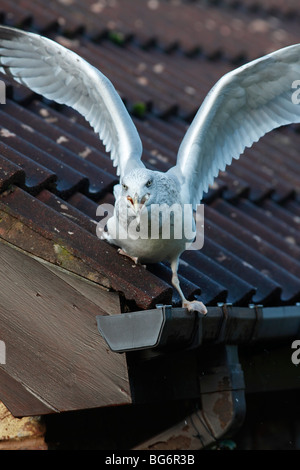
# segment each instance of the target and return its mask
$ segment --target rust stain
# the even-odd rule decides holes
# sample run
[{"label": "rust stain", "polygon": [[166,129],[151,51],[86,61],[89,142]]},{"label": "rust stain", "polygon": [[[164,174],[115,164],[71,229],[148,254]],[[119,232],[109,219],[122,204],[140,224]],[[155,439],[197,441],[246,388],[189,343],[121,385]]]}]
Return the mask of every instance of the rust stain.
[{"label": "rust stain", "polygon": [[219,398],[215,401],[213,408],[214,413],[218,417],[221,429],[225,429],[228,424],[231,420],[232,416],[232,409],[231,392],[229,391],[223,391]]},{"label": "rust stain", "polygon": [[168,440],[164,441],[160,441],[150,445],[148,447],[149,450],[187,450],[190,448],[191,444],[191,438],[190,438],[186,436],[171,436]]}]

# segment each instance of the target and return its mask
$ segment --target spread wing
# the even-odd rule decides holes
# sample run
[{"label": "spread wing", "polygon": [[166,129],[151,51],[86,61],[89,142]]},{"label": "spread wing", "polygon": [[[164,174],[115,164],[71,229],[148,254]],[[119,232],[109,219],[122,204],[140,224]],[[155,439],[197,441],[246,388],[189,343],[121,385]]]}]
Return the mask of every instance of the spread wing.
[{"label": "spread wing", "polygon": [[109,80],[99,71],[75,53],[53,41],[44,37],[12,28],[0,26],[0,71],[10,75],[18,82],[25,85],[35,92],[59,103],[69,105],[83,115],[93,128],[99,135],[117,168],[118,175],[122,175],[136,167],[145,167],[141,161],[142,145],[137,130],[120,97]]},{"label": "spread wing", "polygon": [[283,125],[300,122],[300,105],[295,98],[296,89],[300,84],[300,43],[282,49],[251,62],[228,73],[221,78],[208,94],[185,135],[178,151],[177,164],[171,171],[177,175],[183,183],[182,188],[183,197],[194,205],[199,204],[203,195],[220,171],[225,169],[226,165],[231,164],[233,158],[238,159],[241,153],[265,134],[273,129]]}]

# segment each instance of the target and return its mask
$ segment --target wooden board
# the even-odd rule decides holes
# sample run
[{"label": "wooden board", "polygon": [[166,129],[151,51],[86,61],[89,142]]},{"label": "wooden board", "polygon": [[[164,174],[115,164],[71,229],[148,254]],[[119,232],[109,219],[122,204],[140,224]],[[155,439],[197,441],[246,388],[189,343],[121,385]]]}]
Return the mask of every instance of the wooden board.
[{"label": "wooden board", "polygon": [[0,365],[0,398],[15,416],[21,416],[130,403],[131,400],[125,355],[111,352],[97,330],[96,315],[112,313],[120,313],[119,299],[117,294],[103,290],[98,285],[73,275],[51,265],[46,265],[7,244],[0,243],[0,338],[6,344],[6,364]]}]

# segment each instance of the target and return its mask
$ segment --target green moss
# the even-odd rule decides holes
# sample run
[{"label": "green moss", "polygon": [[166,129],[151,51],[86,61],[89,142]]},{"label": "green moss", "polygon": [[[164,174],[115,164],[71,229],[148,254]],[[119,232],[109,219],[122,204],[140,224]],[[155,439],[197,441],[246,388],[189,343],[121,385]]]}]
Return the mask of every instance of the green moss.
[{"label": "green moss", "polygon": [[132,113],[136,116],[140,118],[143,118],[145,115],[147,111],[147,105],[143,102],[137,102],[133,104],[132,109]]},{"label": "green moss", "polygon": [[125,37],[123,33],[115,31],[109,31],[108,34],[108,38],[115,44],[119,45],[123,45],[125,41]]},{"label": "green moss", "polygon": [[63,246],[58,244],[54,244],[54,250],[57,257],[57,259],[62,267],[67,266],[75,259],[71,252],[68,250]]}]

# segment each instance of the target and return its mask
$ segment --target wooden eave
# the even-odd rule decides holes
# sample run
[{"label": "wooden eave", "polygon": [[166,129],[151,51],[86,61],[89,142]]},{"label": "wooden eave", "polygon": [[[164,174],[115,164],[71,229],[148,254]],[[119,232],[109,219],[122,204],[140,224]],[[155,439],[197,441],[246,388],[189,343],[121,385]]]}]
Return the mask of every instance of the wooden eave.
[{"label": "wooden eave", "polygon": [[125,354],[113,354],[97,331],[96,316],[120,312],[119,294],[104,289],[94,283],[51,264],[32,257],[11,245],[1,242],[0,285],[0,337],[6,346],[6,363],[0,365],[0,399],[15,416],[35,415],[131,403],[131,398]]}]

